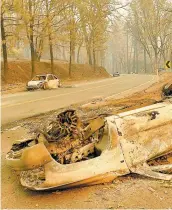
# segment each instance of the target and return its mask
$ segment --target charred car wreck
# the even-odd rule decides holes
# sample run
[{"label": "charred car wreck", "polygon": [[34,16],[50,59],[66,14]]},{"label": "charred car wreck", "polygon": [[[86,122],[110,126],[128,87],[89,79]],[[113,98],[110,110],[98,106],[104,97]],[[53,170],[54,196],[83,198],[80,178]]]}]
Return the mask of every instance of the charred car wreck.
[{"label": "charred car wreck", "polygon": [[164,98],[171,97],[172,95],[172,83],[168,83],[164,85],[162,91],[162,98]]},{"label": "charred car wreck", "polygon": [[21,174],[20,178],[21,184],[27,188],[34,190],[40,190],[61,189],[78,186],[83,186],[107,182],[111,181],[117,177],[131,173],[135,173],[158,179],[171,180],[172,176],[170,172],[172,169],[172,164],[158,165],[153,163],[160,157],[166,155],[166,158],[170,157],[172,153],[172,104],[168,103],[162,103],[110,116],[105,118],[99,117],[83,123],[78,117],[75,110],[68,110],[59,114],[44,130],[37,130],[34,138],[14,142],[11,149],[6,156],[7,164],[16,170],[20,170]]}]

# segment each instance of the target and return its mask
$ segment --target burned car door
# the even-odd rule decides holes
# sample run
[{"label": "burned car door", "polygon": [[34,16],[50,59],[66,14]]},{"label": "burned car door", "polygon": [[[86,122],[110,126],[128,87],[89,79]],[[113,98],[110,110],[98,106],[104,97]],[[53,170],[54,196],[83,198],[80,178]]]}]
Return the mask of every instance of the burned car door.
[{"label": "burned car door", "polygon": [[57,88],[58,88],[57,80],[52,76],[54,75],[48,75],[47,78],[47,84],[48,88],[52,89]]}]

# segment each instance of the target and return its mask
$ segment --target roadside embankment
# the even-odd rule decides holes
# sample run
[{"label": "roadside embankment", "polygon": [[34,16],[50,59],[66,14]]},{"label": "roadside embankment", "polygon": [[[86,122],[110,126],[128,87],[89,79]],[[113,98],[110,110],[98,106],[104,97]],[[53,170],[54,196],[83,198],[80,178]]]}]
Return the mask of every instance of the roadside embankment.
[{"label": "roadside embankment", "polygon": [[[72,85],[76,83],[85,82],[93,80],[97,80],[111,77],[103,67],[96,67],[96,69],[95,69],[91,66],[87,64],[72,64],[72,74],[70,79],[69,76],[69,65],[67,62],[61,61],[55,61],[54,64],[54,73],[62,82],[62,84],[68,85]],[[5,82],[3,75],[2,78],[2,94],[12,93],[24,91],[25,89],[26,84],[31,78],[31,66],[30,61],[26,60],[18,60],[14,61],[9,61],[9,69],[7,73],[6,80]],[[40,74],[46,74],[51,73],[50,62],[44,62],[40,61],[42,62],[36,62],[35,65],[35,75]],[[3,71],[3,64],[2,66],[2,73]]]}]

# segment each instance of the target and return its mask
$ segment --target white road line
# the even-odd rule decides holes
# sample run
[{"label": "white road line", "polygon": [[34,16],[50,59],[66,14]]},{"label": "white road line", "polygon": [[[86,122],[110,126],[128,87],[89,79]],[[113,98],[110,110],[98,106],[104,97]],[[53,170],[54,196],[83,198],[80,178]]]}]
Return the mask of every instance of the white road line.
[{"label": "white road line", "polygon": [[[107,82],[108,79],[109,81],[117,79],[118,78],[114,78],[115,77],[111,78],[108,78],[96,81],[90,82],[85,82],[85,83],[70,85],[75,88],[78,87],[86,86],[88,85],[100,83]],[[24,92],[20,92],[12,94],[5,94],[0,97],[3,99],[9,98],[17,96],[29,95],[33,93],[34,92],[30,92],[26,91]],[[37,94],[39,90],[37,90],[36,92]],[[64,84],[64,88],[66,87]]]},{"label": "white road line", "polygon": [[[151,82],[153,82],[153,80],[154,80],[156,76],[154,76],[152,80],[149,81],[137,86],[124,91],[110,96],[105,98],[105,100],[112,98],[118,95],[120,95],[132,90],[142,86]],[[84,104],[82,105],[84,106],[91,104],[89,103],[91,102]]]},{"label": "white road line", "polygon": [[108,78],[97,81],[89,82],[78,84],[74,85],[74,87],[80,87],[88,85],[100,83],[105,82],[108,80],[109,81],[118,79],[116,78],[118,77],[114,77],[112,78]]},{"label": "white road line", "polygon": [[61,94],[56,95],[42,98],[28,101],[23,102],[9,105],[6,106],[4,105],[0,106],[3,107],[5,106],[6,107],[4,108],[16,106],[18,105],[30,103],[40,101],[47,99],[48,99],[54,98],[62,96],[69,95],[77,93],[82,92],[89,90],[96,89],[103,87],[110,86],[116,83],[115,81],[114,83],[98,86],[93,88],[93,87],[81,90],[80,90],[73,92]]},{"label": "white road line", "polygon": [[139,86],[134,87],[124,91],[110,96],[105,98],[105,100],[111,98],[116,97],[114,96],[120,95],[132,90],[140,87],[145,85],[146,84],[151,83],[149,82],[153,82],[153,79],[154,81],[156,76],[154,76],[152,80],[139,85]]},{"label": "white road line", "polygon": [[[47,97],[37,99],[33,100],[31,100],[19,103],[7,105],[8,106],[2,105],[1,106],[2,108],[6,108],[15,106],[24,104],[31,103],[44,100],[47,99],[55,98],[57,97],[69,95],[82,92],[89,90],[96,89],[103,87],[112,86],[110,85],[116,84],[116,80],[114,83],[111,83],[107,85],[108,84],[99,86],[93,88],[93,87],[81,90],[76,91],[74,92],[61,94]],[[135,88],[141,86],[140,84],[139,86],[133,87]],[[124,93],[122,92],[120,93],[119,93],[116,95]],[[147,82],[143,84],[141,85],[143,85],[147,83],[149,82]],[[128,90],[134,89],[132,88]],[[126,92],[125,90],[124,92]]]}]

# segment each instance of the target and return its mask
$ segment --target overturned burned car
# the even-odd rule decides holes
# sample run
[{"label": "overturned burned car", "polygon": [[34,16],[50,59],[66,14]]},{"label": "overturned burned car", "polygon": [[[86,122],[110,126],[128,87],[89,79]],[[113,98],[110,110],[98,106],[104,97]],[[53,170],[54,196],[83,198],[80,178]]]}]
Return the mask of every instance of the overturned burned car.
[{"label": "overturned burned car", "polygon": [[89,185],[107,182],[111,181],[117,177],[131,173],[135,173],[158,179],[171,180],[172,176],[170,172],[172,169],[172,164],[158,165],[153,163],[160,157],[166,155],[166,158],[171,157],[172,153],[172,104],[168,103],[161,103],[111,116],[105,118],[99,117],[83,123],[78,117],[75,110],[68,110],[57,115],[56,119],[49,124],[44,130],[37,129],[35,136],[32,138],[14,142],[11,149],[6,156],[7,164],[16,170],[20,170],[21,174],[20,178],[21,184],[27,188],[34,190],[41,190],[62,189],[72,187]]}]

